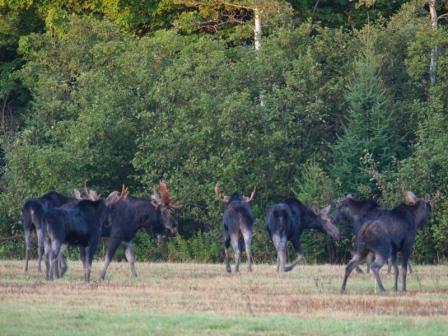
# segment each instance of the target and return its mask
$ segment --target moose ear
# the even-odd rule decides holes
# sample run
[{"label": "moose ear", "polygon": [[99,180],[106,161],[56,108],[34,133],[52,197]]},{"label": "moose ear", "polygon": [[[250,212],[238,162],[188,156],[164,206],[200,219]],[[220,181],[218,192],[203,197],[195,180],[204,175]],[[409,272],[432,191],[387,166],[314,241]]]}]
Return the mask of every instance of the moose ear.
[{"label": "moose ear", "polygon": [[118,191],[114,191],[110,193],[107,197],[105,201],[106,203],[106,205],[111,205],[117,201],[118,199]]},{"label": "moose ear", "polygon": [[406,191],[404,194],[405,199],[405,203],[409,205],[415,205],[417,202],[417,198],[414,193],[410,191]]},{"label": "moose ear", "polygon": [[98,195],[96,191],[92,190],[89,190],[88,195],[88,199],[90,199],[92,201],[96,201],[100,199],[100,195]]},{"label": "moose ear", "polygon": [[328,215],[330,211],[331,207],[331,205],[326,206],[328,207],[323,208],[320,212],[325,215]]}]

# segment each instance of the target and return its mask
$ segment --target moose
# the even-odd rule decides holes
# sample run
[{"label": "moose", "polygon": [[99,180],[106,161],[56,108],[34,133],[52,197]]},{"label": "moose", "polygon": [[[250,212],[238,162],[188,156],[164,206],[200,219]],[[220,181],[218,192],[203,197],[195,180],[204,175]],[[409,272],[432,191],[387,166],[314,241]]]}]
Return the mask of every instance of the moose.
[{"label": "moose", "polygon": [[[43,217],[49,209],[59,207],[65,205],[69,206],[77,203],[79,199],[68,197],[57,192],[51,191],[38,198],[28,198],[25,203],[22,209],[23,217],[22,221],[25,235],[25,264],[24,271],[28,272],[29,255],[31,246],[31,239],[33,231],[36,231],[38,246],[38,272],[41,272],[41,263],[44,250],[44,240],[45,234],[43,222]],[[79,191],[76,192],[80,195]]]},{"label": "moose", "polygon": [[[371,219],[381,215],[384,210],[376,201],[372,199],[361,200],[355,199],[350,193],[344,198],[337,202],[336,207],[331,216],[333,223],[337,225],[343,220],[348,222],[352,227],[354,234],[356,235],[364,223]],[[370,262],[367,262],[367,274],[370,270]],[[357,272],[362,273],[362,270],[357,266],[356,268]]]},{"label": "moose", "polygon": [[[354,198],[350,193],[345,198],[339,201],[334,212],[333,212],[331,216],[334,223],[337,224],[342,220],[344,220],[351,224],[355,236],[364,223],[379,216],[387,210],[383,208],[373,199],[359,200]],[[367,273],[370,273],[370,267],[373,257],[371,253],[366,257],[367,265]],[[392,264],[390,258],[388,261],[388,267],[387,274],[391,273]],[[359,273],[363,273],[358,264],[355,270]],[[412,268],[410,263],[408,263],[409,272],[412,273]]]},{"label": "moose", "polygon": [[338,202],[335,209],[330,216],[335,224],[338,224],[342,219],[348,222],[352,225],[354,233],[356,234],[367,219],[371,217],[378,216],[384,210],[376,201],[372,199],[361,200],[355,199],[350,193],[347,196]]},{"label": "moose", "polygon": [[43,219],[45,235],[45,249],[47,272],[47,279],[52,280],[56,277],[60,276],[57,266],[57,261],[61,256],[63,250],[62,246],[67,244],[80,246],[80,253],[83,264],[85,281],[89,282],[93,257],[96,252],[97,246],[105,225],[108,220],[108,207],[112,204],[119,201],[127,196],[127,190],[124,189],[118,198],[115,192],[110,194],[107,199],[101,199],[94,191],[89,195],[94,199],[83,199],[71,206],[63,205],[65,206],[50,209],[44,214]]},{"label": "moose", "polygon": [[250,196],[251,197],[241,196],[237,193],[235,193],[230,196],[222,196],[219,184],[218,182],[215,186],[215,195],[219,201],[226,205],[223,218],[223,236],[225,251],[225,257],[226,271],[230,273],[231,269],[228,250],[231,243],[235,256],[235,272],[239,272],[241,253],[240,243],[242,238],[244,240],[249,272],[252,272],[252,259],[251,246],[253,234],[253,229],[254,221],[250,205],[255,195],[256,190],[255,186]]},{"label": "moose", "polygon": [[394,290],[398,291],[398,279],[399,273],[397,263],[397,253],[402,252],[402,291],[406,291],[406,281],[408,262],[414,243],[417,230],[426,225],[430,217],[434,203],[429,197],[422,199],[418,198],[410,191],[405,191],[405,204],[401,204],[390,210],[385,211],[379,216],[373,219],[367,220],[361,227],[356,235],[355,252],[352,258],[348,263],[346,267],[343,283],[340,292],[345,293],[348,278],[353,270],[367,255],[371,251],[374,255],[375,259],[371,266],[372,271],[376,280],[379,290],[384,293],[385,289],[380,278],[379,271],[386,261],[390,258],[394,271]]},{"label": "moose", "polygon": [[132,251],[132,242],[137,232],[142,228],[146,229],[151,236],[156,235],[164,235],[167,231],[174,236],[178,229],[178,223],[170,211],[180,208],[180,204],[171,202],[168,187],[165,181],[161,180],[159,184],[161,192],[161,196],[154,191],[153,195],[149,199],[129,196],[119,199],[109,207],[109,220],[104,232],[103,236],[109,237],[108,246],[103,269],[99,278],[104,280],[106,275],[107,270],[118,247],[123,244],[125,248],[125,255],[130,265],[131,271],[135,278],[137,274],[135,267],[135,258]]},{"label": "moose", "polygon": [[[340,236],[338,228],[333,225],[328,215],[331,206],[321,209],[310,209],[297,199],[292,197],[286,199],[281,202],[276,204],[269,209],[267,215],[267,230],[272,240],[277,252],[277,272],[287,272],[293,270],[296,265],[298,265],[303,258],[303,251],[301,247],[300,239],[302,232],[306,229],[314,229],[326,234],[338,241]],[[286,266],[286,249],[288,241],[291,241],[297,256],[296,260],[290,266]]]},{"label": "moose", "polygon": [[[24,271],[28,273],[29,255],[31,244],[31,239],[33,231],[36,232],[38,244],[38,272],[41,272],[41,263],[44,250],[44,244],[45,232],[43,222],[43,217],[49,209],[60,207],[70,207],[74,205],[82,199],[94,199],[98,197],[97,193],[93,190],[89,190],[85,181],[84,188],[84,192],[80,192],[78,189],[74,189],[75,197],[69,197],[54,191],[49,192],[38,198],[28,198],[25,203],[22,209],[23,217],[22,221],[25,235],[25,264]],[[65,260],[61,253],[61,257],[59,263],[63,273],[68,269]]]}]

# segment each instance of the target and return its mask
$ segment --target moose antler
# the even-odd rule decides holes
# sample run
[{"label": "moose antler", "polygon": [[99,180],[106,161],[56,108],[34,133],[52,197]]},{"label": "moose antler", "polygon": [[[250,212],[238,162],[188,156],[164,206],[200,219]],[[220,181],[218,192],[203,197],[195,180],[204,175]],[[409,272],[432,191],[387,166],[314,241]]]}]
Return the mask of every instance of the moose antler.
[{"label": "moose antler", "polygon": [[122,188],[120,195],[118,197],[118,201],[124,199],[128,196],[128,187],[126,187],[123,183]]},{"label": "moose antler", "polygon": [[126,187],[123,183],[121,192],[115,191],[111,192],[105,200],[107,205],[111,205],[116,203],[124,199],[128,196],[128,187]]},{"label": "moose antler", "polygon": [[[97,194],[98,193],[94,190],[88,188],[87,184],[87,180],[85,180],[84,183],[84,189],[85,197],[82,199],[87,199],[92,201],[96,201],[100,199],[101,195]],[[83,196],[80,193],[81,197]]]},{"label": "moose antler", "polygon": [[246,197],[246,195],[244,198],[245,202],[250,203],[252,201],[256,191],[256,187],[255,186],[252,192],[250,197]]},{"label": "moose antler", "polygon": [[170,203],[169,191],[166,183],[164,180],[161,180],[159,183],[160,188],[161,192],[161,198],[163,202],[163,203],[167,204],[171,204]]},{"label": "moose antler", "polygon": [[80,191],[76,188],[74,190],[74,195],[77,200],[81,200],[83,199]]},{"label": "moose antler", "polygon": [[84,191],[86,195],[89,195],[89,190],[87,186],[87,180],[85,180],[84,183]]},{"label": "moose antler", "polygon": [[414,193],[410,191],[406,191],[404,194],[405,199],[405,203],[409,205],[415,205],[417,202],[417,198]]},{"label": "moose antler", "polygon": [[89,190],[89,192],[87,198],[91,200],[92,201],[96,201],[100,199],[101,195],[97,194],[98,193],[94,190]]},{"label": "moose antler", "polygon": [[177,203],[172,203],[170,199],[168,186],[164,180],[161,180],[159,183],[160,188],[161,192],[161,199],[165,206],[172,209],[177,209],[181,207],[181,204]]},{"label": "moose antler", "polygon": [[220,182],[216,183],[215,188],[214,187],[215,194],[218,200],[223,203],[226,204],[229,202],[229,197],[227,196],[222,197],[219,183]]}]

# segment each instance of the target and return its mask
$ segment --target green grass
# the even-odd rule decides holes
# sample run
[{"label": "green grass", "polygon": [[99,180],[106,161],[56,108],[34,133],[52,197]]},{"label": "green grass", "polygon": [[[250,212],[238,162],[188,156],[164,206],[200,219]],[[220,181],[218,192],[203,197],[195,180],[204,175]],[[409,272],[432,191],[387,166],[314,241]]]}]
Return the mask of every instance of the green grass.
[{"label": "green grass", "polygon": [[338,319],[332,318],[305,318],[285,316],[267,316],[261,317],[239,316],[230,316],[207,313],[192,313],[160,314],[134,310],[126,310],[118,312],[108,312],[101,309],[88,309],[80,307],[62,307],[58,305],[52,306],[36,304],[31,307],[23,304],[13,305],[9,304],[0,306],[0,323],[2,335],[58,335],[62,336],[77,335],[122,335],[127,332],[136,335],[193,335],[204,334],[227,335],[289,335],[293,334],[310,335],[386,335],[448,335],[448,325],[447,320],[442,318],[426,319],[415,319],[402,317],[396,318],[376,318],[372,317],[364,318],[359,317]]},{"label": "green grass", "polygon": [[[372,275],[354,275],[349,284],[350,293],[346,295],[338,294],[343,272],[343,266],[302,266],[290,273],[278,275],[271,265],[257,265],[253,273],[246,273],[244,267],[241,274],[225,274],[223,265],[138,263],[137,269],[141,275],[137,279],[131,278],[127,263],[114,263],[106,282],[92,281],[89,285],[82,281],[82,272],[79,262],[70,262],[67,277],[48,284],[33,268],[27,276],[22,272],[22,261],[0,261],[0,335],[125,335],[248,335],[448,335],[448,266],[415,266],[416,272],[409,276],[409,292],[404,294],[390,292],[384,295],[375,294]],[[392,280],[390,275],[383,274],[386,285],[390,287]],[[98,275],[101,264],[96,262],[93,274]]]}]

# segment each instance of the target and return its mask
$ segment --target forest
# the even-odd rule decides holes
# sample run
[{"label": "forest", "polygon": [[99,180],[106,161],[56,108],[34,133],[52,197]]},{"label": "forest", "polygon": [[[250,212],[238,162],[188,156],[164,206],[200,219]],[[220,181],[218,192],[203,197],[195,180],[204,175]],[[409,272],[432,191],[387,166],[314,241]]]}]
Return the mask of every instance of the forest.
[{"label": "forest", "polygon": [[[403,191],[412,190],[418,197],[440,193],[429,224],[418,233],[412,260],[418,263],[439,263],[448,261],[448,1],[434,0],[337,0],[136,0],[0,0],[0,258],[23,258],[24,250],[21,208],[27,198],[55,190],[70,195],[87,181],[88,186],[104,196],[125,184],[132,195],[148,197],[162,178],[168,182],[170,193],[183,207],[174,213],[179,222],[179,234],[159,242],[142,231],[134,241],[137,260],[215,262],[223,261],[222,226],[223,206],[216,199],[213,189],[218,181],[224,194],[238,192],[247,196],[255,185],[258,190],[252,203],[255,220],[253,250],[255,263],[275,261],[275,251],[266,230],[266,210],[273,204],[292,194],[309,206],[322,208],[349,193],[361,199],[373,198],[388,209],[403,201]],[[342,238],[336,242],[318,232],[307,232],[302,239],[307,263],[343,263],[349,259],[354,237],[348,225],[340,225]]]}]

